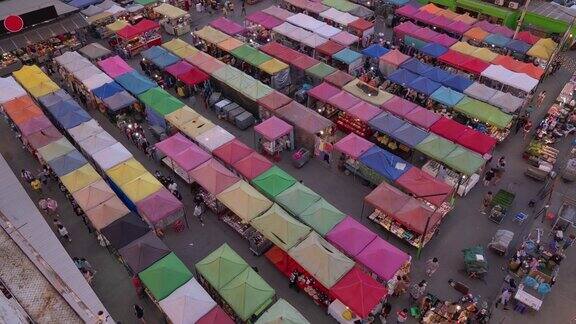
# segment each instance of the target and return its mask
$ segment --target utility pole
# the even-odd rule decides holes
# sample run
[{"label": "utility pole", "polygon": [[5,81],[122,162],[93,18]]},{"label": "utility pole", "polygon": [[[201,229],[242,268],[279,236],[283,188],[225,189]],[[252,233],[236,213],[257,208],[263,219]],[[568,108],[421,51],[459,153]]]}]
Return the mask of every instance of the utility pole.
[{"label": "utility pole", "polygon": [[520,18],[518,19],[516,28],[513,36],[512,39],[516,39],[517,35],[519,32],[523,22],[526,12],[531,1],[532,0],[526,0],[526,1],[523,7]]}]

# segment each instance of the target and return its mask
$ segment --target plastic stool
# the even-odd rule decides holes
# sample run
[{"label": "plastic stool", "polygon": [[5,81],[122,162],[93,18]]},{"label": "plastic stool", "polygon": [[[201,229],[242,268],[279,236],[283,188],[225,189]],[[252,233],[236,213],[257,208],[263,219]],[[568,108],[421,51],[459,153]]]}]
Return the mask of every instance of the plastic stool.
[{"label": "plastic stool", "polygon": [[520,212],[515,216],[514,221],[518,222],[521,225],[528,217],[529,216],[522,212]]}]

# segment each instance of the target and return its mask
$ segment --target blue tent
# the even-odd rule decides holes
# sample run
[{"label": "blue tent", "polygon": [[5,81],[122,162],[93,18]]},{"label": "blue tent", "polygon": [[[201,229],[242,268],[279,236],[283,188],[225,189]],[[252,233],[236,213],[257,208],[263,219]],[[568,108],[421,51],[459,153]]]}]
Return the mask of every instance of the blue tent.
[{"label": "blue tent", "polygon": [[142,93],[152,88],[157,87],[157,84],[153,81],[135,71],[133,71],[121,75],[117,77],[115,81],[117,82],[133,95],[137,95]]},{"label": "blue tent", "polygon": [[64,115],[68,112],[70,111],[83,110],[74,99],[71,99],[67,100],[58,102],[51,106],[47,108],[50,113],[53,117],[57,119],[59,117]]},{"label": "blue tent", "polygon": [[376,146],[374,146],[362,155],[359,158],[362,163],[390,181],[395,181],[413,166],[409,164],[409,163],[397,156]]},{"label": "blue tent", "polygon": [[61,89],[57,91],[47,95],[43,96],[38,99],[43,106],[47,108],[54,105],[59,102],[67,100],[72,99],[72,98],[65,90]]},{"label": "blue tent", "polygon": [[433,81],[425,77],[420,77],[408,84],[409,88],[426,95],[430,95],[439,88],[440,88],[441,84]]},{"label": "blue tent", "polygon": [[369,125],[374,129],[382,133],[386,134],[390,134],[402,126],[405,122],[401,119],[389,113],[384,112],[369,121]]},{"label": "blue tent", "polygon": [[360,59],[362,59],[363,55],[359,53],[352,50],[348,48],[344,48],[344,49],[336,53],[331,57],[336,60],[337,60],[346,64],[350,64]]},{"label": "blue tent", "polygon": [[429,134],[429,133],[409,123],[405,123],[405,124],[393,132],[390,136],[411,148],[413,148],[426,138]]},{"label": "blue tent", "polygon": [[368,47],[362,50],[362,54],[369,57],[373,58],[378,59],[385,54],[389,52],[390,51],[386,48],[385,48],[379,44],[373,44]]},{"label": "blue tent", "polygon": [[452,89],[442,86],[433,93],[430,98],[440,103],[449,107],[453,107],[465,97],[465,95]]},{"label": "blue tent", "polygon": [[67,154],[59,157],[48,162],[52,170],[60,177],[61,177],[79,168],[88,163],[82,154],[78,150],[73,150]]},{"label": "blue tent", "polygon": [[77,110],[71,110],[63,115],[55,117],[58,123],[65,129],[69,129],[77,126],[92,119],[90,115],[83,109]]},{"label": "blue tent", "polygon": [[83,9],[95,4],[102,2],[104,1],[102,0],[73,0],[69,2],[68,1],[68,5],[81,9]]},{"label": "blue tent", "polygon": [[428,71],[423,75],[422,76],[426,77],[436,82],[441,82],[451,77],[453,75],[440,67],[434,67]]},{"label": "blue tent", "polygon": [[405,86],[414,80],[418,78],[418,75],[407,70],[400,68],[388,76],[388,79],[392,82]]},{"label": "blue tent", "polygon": [[154,46],[150,48],[141,52],[142,57],[149,60],[153,60],[153,59],[162,55],[166,53],[168,53],[167,50],[162,47],[158,46]]},{"label": "blue tent", "polygon": [[403,68],[419,75],[424,75],[428,70],[432,69],[432,66],[421,62],[418,59],[412,58],[404,62],[399,66]]},{"label": "blue tent", "polygon": [[532,45],[531,45],[520,40],[511,40],[506,46],[506,48],[518,53],[524,54],[531,49]]},{"label": "blue tent", "polygon": [[484,40],[484,42],[497,47],[506,47],[506,46],[511,40],[511,39],[500,34],[489,34]]},{"label": "blue tent", "polygon": [[440,82],[445,86],[448,87],[457,91],[462,92],[474,83],[474,81],[468,78],[458,75],[453,75],[453,76]]},{"label": "blue tent", "polygon": [[124,91],[124,88],[123,88],[117,83],[115,81],[105,84],[100,87],[93,90],[93,94],[102,100],[111,96],[119,92]]},{"label": "blue tent", "polygon": [[439,44],[435,43],[429,43],[420,50],[425,54],[430,56],[436,58],[447,52],[448,50],[447,48]]},{"label": "blue tent", "polygon": [[156,66],[162,69],[166,68],[167,67],[180,61],[180,58],[171,53],[167,52],[163,54],[152,59],[151,60]]},{"label": "blue tent", "polygon": [[121,109],[129,106],[133,104],[136,100],[135,98],[126,91],[121,91],[105,99],[104,98],[104,102],[108,108],[112,111],[117,111]]},{"label": "blue tent", "polygon": [[403,6],[409,3],[411,1],[409,0],[392,0],[389,2],[396,6]]}]

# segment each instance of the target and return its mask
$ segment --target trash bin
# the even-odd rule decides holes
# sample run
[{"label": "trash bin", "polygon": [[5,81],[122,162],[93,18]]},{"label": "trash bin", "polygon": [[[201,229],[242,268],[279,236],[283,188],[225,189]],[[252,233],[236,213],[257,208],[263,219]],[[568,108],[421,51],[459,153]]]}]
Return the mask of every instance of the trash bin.
[{"label": "trash bin", "polygon": [[296,168],[300,168],[306,164],[309,161],[311,157],[311,152],[308,150],[304,148],[299,148],[296,152],[292,154],[292,160],[293,164]]}]

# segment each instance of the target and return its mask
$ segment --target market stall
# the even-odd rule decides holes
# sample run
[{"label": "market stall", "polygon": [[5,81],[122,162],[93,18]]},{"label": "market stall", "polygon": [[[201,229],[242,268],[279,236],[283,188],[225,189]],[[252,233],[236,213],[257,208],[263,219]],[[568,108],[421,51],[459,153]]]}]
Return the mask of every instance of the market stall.
[{"label": "market stall", "polygon": [[150,229],[146,223],[140,219],[140,217],[133,213],[130,213],[119,218],[100,230],[100,233],[107,239],[110,245],[114,252],[126,246],[135,240],[150,232]]},{"label": "market stall", "polygon": [[246,30],[246,28],[239,24],[225,17],[220,17],[210,22],[210,26],[228,35],[233,36],[241,36]]},{"label": "market stall", "polygon": [[261,11],[282,20],[280,21],[286,21],[287,18],[295,14],[291,12],[278,6],[271,6]]},{"label": "market stall", "polygon": [[142,218],[150,224],[150,226],[156,229],[165,229],[171,224],[184,217],[185,213],[183,205],[171,192],[164,188],[162,188],[146,198],[136,203],[137,209]]},{"label": "market stall", "polygon": [[251,220],[251,225],[275,245],[286,251],[298,244],[310,233],[311,229],[307,226],[301,223],[292,217],[276,204],[275,204],[260,216]]},{"label": "market stall", "polygon": [[363,59],[364,61],[363,55],[347,48],[346,48],[333,55],[332,59],[336,62],[336,66],[350,74],[357,74],[359,70],[363,67]]},{"label": "market stall", "polygon": [[199,320],[209,313],[213,309],[217,307],[216,303],[198,282],[194,277],[187,282],[175,290],[169,295],[167,297],[160,301],[159,305],[163,313],[167,316],[171,323],[178,324],[183,324],[188,322],[193,323],[200,323]]},{"label": "market stall", "polygon": [[410,194],[414,197],[424,202],[431,204],[432,209],[440,207],[447,208],[451,208],[452,196],[454,192],[454,188],[450,186],[441,180],[432,176],[418,168],[412,168],[396,180],[395,184],[406,192]]},{"label": "market stall", "polygon": [[339,210],[322,198],[315,202],[299,214],[296,216],[316,231],[320,235],[324,236],[335,226],[345,218],[345,215]]},{"label": "market stall", "polygon": [[102,60],[97,63],[98,67],[107,74],[111,78],[115,79],[121,75],[135,70],[130,66],[122,59],[118,56],[113,56]]},{"label": "market stall", "polygon": [[116,32],[116,38],[111,43],[123,57],[129,58],[134,56],[146,49],[156,45],[161,45],[162,41],[161,35],[159,33],[160,26],[155,22],[150,20],[144,19],[134,25],[128,25],[124,27]]},{"label": "market stall", "polygon": [[146,106],[146,117],[149,123],[154,126],[158,126],[165,130],[167,127],[165,116],[183,107],[184,103],[177,99],[160,87],[154,87],[138,95],[138,99]]},{"label": "market stall", "polygon": [[194,169],[210,159],[210,155],[206,152],[179,133],[178,133],[156,144],[156,149],[161,153],[167,157],[162,157],[162,162],[188,183],[194,182],[190,176],[190,171]]},{"label": "market stall", "polygon": [[151,231],[122,248],[118,251],[125,266],[127,266],[131,273],[138,274],[158,261],[169,254],[172,251],[157,237],[155,233]]},{"label": "market stall", "polygon": [[257,149],[262,150],[265,154],[278,160],[280,159],[280,153],[285,150],[294,150],[294,137],[293,126],[274,116],[272,116],[254,127],[256,139],[258,144]]},{"label": "market stall", "polygon": [[359,157],[358,162],[359,162],[357,175],[361,177],[372,184],[377,185],[384,181],[393,182],[410,169],[412,165],[399,157],[391,153],[376,146],[374,146]]},{"label": "market stall", "polygon": [[[133,215],[117,196],[111,195],[109,199],[104,200],[100,203],[89,209],[84,209],[87,217],[95,230],[101,232],[106,228],[128,215]],[[89,205],[85,195],[89,193],[100,193],[96,197],[101,199],[104,195],[99,190],[87,189],[88,188],[95,188],[99,181],[98,181],[73,194],[84,199],[85,205]],[[142,229],[138,225],[137,229]],[[109,231],[113,228],[112,226]]]},{"label": "market stall", "polygon": [[257,100],[259,107],[259,116],[261,120],[264,120],[271,117],[277,109],[289,103],[292,99],[282,93],[277,91],[274,91],[269,94]]},{"label": "market stall", "polygon": [[334,149],[341,152],[342,156],[340,159],[339,169],[346,173],[357,174],[359,165],[357,159],[374,146],[374,144],[363,138],[353,133],[351,133],[337,142],[334,146]]},{"label": "market stall", "polygon": [[294,178],[278,167],[273,165],[272,167],[255,178],[251,182],[254,187],[271,199],[275,201],[275,197],[282,193],[297,182]]},{"label": "market stall", "polygon": [[240,180],[240,179],[220,163],[213,159],[211,159],[187,173],[202,187],[200,194],[207,207],[217,214],[219,214],[224,210],[224,206],[217,200],[216,196]]},{"label": "market stall", "polygon": [[79,49],[78,52],[86,57],[93,62],[96,62],[107,58],[111,56],[112,52],[108,49],[102,45],[98,43],[91,43]]},{"label": "market stall", "polygon": [[273,166],[272,162],[271,162],[263,156],[255,152],[253,152],[246,157],[234,163],[233,167],[245,180],[250,181],[257,177],[268,170]]},{"label": "market stall", "polygon": [[256,11],[246,16],[245,21],[247,28],[248,38],[256,40],[256,42],[265,44],[271,37],[270,30],[282,24],[283,21],[269,14],[262,11]]},{"label": "market stall", "polygon": [[274,200],[278,204],[293,216],[296,217],[301,214],[307,209],[315,203],[321,199],[321,197],[310,189],[300,183],[296,183],[276,196]]},{"label": "market stall", "polygon": [[160,5],[153,8],[154,12],[158,14],[162,17],[159,22],[167,33],[172,35],[179,36],[184,34],[190,32],[190,18],[189,14],[185,11],[179,8],[173,6],[167,3],[163,3]]},{"label": "market stall", "polygon": [[[314,110],[315,110],[324,117],[331,119],[335,117],[339,110],[345,111],[348,107],[349,102],[352,104],[359,102],[359,100],[354,101],[356,98],[351,95],[338,95],[342,91],[329,83],[324,82],[319,85],[307,91],[308,97],[308,101],[307,105]],[[337,100],[330,101],[329,100],[337,95]]]},{"label": "market stall", "polygon": [[286,321],[293,323],[310,324],[308,321],[298,310],[283,299],[279,298],[265,313],[263,313],[260,317],[254,324],[268,324],[282,322]]},{"label": "market stall", "polygon": [[178,38],[175,38],[171,40],[162,44],[162,48],[163,47],[172,53],[183,59],[198,53],[199,50],[192,45]]},{"label": "market stall", "polygon": [[150,266],[138,274],[139,277],[145,287],[147,292],[155,302],[160,302],[191,280],[193,280],[192,274],[183,262],[172,252],[167,255]]}]

